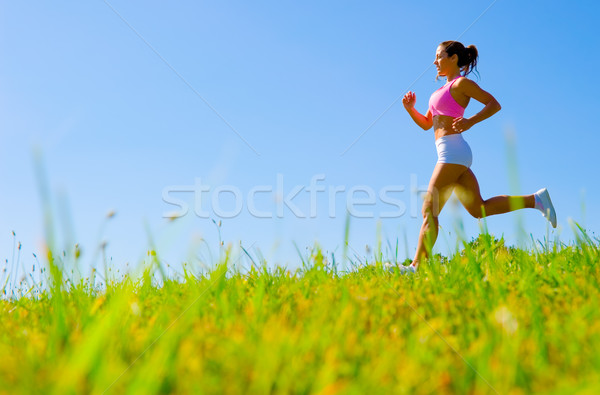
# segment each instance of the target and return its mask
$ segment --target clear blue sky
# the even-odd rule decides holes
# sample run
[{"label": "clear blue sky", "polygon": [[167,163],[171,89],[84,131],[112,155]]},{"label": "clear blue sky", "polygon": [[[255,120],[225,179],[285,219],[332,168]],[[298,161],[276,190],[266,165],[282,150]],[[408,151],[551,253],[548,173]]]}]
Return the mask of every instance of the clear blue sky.
[{"label": "clear blue sky", "polygon": [[[598,5],[592,2],[505,1],[493,1],[431,2],[359,2],[355,1],[255,2],[226,2],[99,1],[0,2],[0,258],[12,261],[13,229],[23,245],[23,264],[29,268],[44,239],[42,204],[34,172],[34,147],[41,149],[55,216],[58,249],[80,242],[84,266],[92,264],[95,247],[104,240],[114,266],[135,265],[148,249],[148,232],[156,241],[160,255],[174,266],[208,254],[203,237],[214,254],[218,251],[218,233],[211,219],[222,220],[222,240],[261,252],[269,263],[295,268],[299,262],[292,241],[302,250],[318,241],[325,250],[342,257],[346,198],[354,186],[379,191],[388,186],[404,186],[406,190],[389,194],[406,206],[404,216],[380,219],[381,213],[397,209],[377,198],[374,206],[358,206],[358,212],[373,212],[372,218],[350,218],[350,254],[366,257],[365,245],[374,246],[379,222],[384,240],[399,241],[399,258],[414,254],[420,222],[420,205],[411,204],[410,180],[426,186],[436,160],[433,131],[423,131],[411,121],[398,99],[409,89],[417,93],[417,109],[425,113],[429,95],[445,81],[435,81],[434,57],[437,44],[449,38],[476,45],[480,52],[478,84],[499,100],[503,110],[464,134],[474,153],[473,170],[479,180],[483,197],[548,188],[558,213],[559,228],[549,234],[566,242],[573,239],[568,217],[597,232],[600,222],[596,160],[600,137],[594,121],[599,105],[595,80],[600,59],[600,37],[597,33]],[[170,186],[194,185],[197,179],[210,188],[204,208],[211,210],[211,197],[218,188],[239,190],[243,199],[241,214],[233,218],[195,216],[193,193],[172,193],[190,205],[190,214],[172,223],[163,216],[177,208],[163,201],[163,191]],[[544,239],[549,227],[538,211],[526,210],[487,219],[490,232],[517,244],[519,220],[528,238]],[[440,219],[443,231],[436,247],[445,254],[453,248],[457,218],[463,221],[467,238],[477,235],[479,222],[449,203]],[[297,185],[305,187],[292,201],[305,214],[310,215],[309,183],[316,175],[325,175],[318,185],[327,191],[316,193],[315,218],[297,218],[287,206],[277,218],[277,181],[283,179],[282,192],[287,195]],[[257,186],[274,191],[256,193],[255,209],[273,213],[274,218],[254,218],[248,211],[248,193]],[[235,211],[232,193],[219,194],[221,210]],[[515,140],[515,162],[509,160],[507,135]],[[465,114],[469,117],[484,107],[473,100]],[[517,186],[511,186],[510,167],[518,169]],[[346,189],[331,200],[329,193],[342,185]],[[106,213],[114,209],[117,215],[105,224]],[[329,217],[330,202],[335,201],[334,219]]]}]

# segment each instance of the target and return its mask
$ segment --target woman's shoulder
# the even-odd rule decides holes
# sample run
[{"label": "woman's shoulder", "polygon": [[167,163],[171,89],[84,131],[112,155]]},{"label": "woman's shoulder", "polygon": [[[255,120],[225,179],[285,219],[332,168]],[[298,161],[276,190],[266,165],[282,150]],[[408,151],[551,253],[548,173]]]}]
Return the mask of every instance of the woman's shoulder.
[{"label": "woman's shoulder", "polygon": [[464,76],[460,76],[462,77],[457,78],[456,82],[454,85],[455,88],[460,91],[465,91],[470,90],[474,88],[479,88],[478,84],[474,81]]},{"label": "woman's shoulder", "polygon": [[456,83],[455,85],[470,86],[477,86],[477,83],[474,81],[465,76],[462,76],[457,78]]},{"label": "woman's shoulder", "polygon": [[460,77],[453,88],[453,92],[458,94],[463,95],[474,98],[481,102],[482,98],[489,95],[489,93],[485,92],[476,82],[470,79],[465,77]]}]

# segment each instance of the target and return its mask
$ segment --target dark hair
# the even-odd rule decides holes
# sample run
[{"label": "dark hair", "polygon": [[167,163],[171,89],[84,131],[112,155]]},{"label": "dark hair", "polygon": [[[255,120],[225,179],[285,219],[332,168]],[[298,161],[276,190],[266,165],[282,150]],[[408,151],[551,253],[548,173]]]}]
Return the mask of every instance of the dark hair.
[{"label": "dark hair", "polygon": [[478,53],[477,49],[474,45],[470,45],[466,47],[461,43],[457,41],[444,41],[439,45],[444,47],[447,54],[450,57],[457,53],[458,57],[458,61],[457,64],[463,74],[461,75],[465,76],[474,70],[479,78],[479,74],[476,68],[477,64],[478,57]]}]

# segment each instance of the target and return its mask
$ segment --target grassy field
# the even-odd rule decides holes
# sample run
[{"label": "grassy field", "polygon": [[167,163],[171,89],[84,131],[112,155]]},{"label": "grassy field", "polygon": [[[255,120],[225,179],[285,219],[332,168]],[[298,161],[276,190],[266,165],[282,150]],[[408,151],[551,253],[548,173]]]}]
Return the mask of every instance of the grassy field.
[{"label": "grassy field", "polygon": [[483,234],[450,260],[439,256],[411,277],[385,271],[378,259],[343,273],[336,263],[328,262],[317,247],[303,262],[303,269],[293,273],[280,268],[253,267],[249,273],[239,273],[228,254],[212,270],[202,274],[185,272],[182,279],[157,282],[151,280],[162,271],[160,260],[150,251],[143,275],[136,279],[126,276],[108,283],[101,292],[91,286],[91,278],[73,284],[59,268],[56,256],[45,273],[49,290],[31,288],[29,295],[1,300],[0,367],[0,391],[4,393],[312,393],[324,394],[455,393],[600,393],[600,271],[598,242],[582,233],[578,244],[544,246],[528,251],[505,247],[502,242]]}]

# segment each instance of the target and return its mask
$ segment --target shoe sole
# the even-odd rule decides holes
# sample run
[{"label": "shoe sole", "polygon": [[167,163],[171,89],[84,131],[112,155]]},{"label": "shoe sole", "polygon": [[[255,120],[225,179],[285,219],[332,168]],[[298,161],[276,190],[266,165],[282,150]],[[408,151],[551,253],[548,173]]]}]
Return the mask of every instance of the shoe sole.
[{"label": "shoe sole", "polygon": [[545,217],[550,221],[553,228],[557,227],[556,215],[554,207],[551,200],[548,192],[546,188],[543,188],[538,194],[541,200],[543,205],[546,209]]}]

